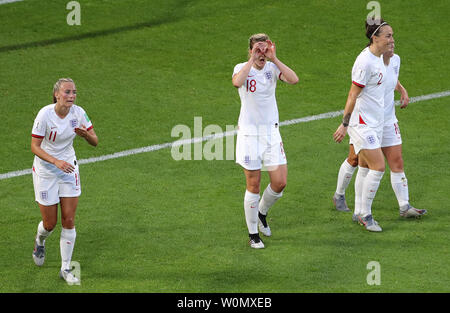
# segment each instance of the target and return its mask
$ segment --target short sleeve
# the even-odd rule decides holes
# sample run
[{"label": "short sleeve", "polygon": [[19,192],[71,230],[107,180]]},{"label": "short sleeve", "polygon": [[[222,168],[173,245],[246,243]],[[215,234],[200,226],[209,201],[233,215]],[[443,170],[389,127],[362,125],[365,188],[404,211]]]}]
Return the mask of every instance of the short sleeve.
[{"label": "short sleeve", "polygon": [[89,130],[93,128],[93,125],[90,119],[87,114],[83,108],[79,107],[80,112],[80,119],[81,125],[83,125],[85,126],[87,130]]},{"label": "short sleeve", "polygon": [[400,67],[401,61],[400,57],[396,54],[394,56],[396,62],[397,68],[397,73],[396,73],[398,77],[400,71]]},{"label": "short sleeve", "polygon": [[359,87],[364,88],[367,84],[369,80],[370,76],[370,71],[368,68],[367,64],[358,58],[355,62],[353,67],[352,70],[352,83]]},{"label": "short sleeve", "polygon": [[33,126],[31,136],[37,138],[44,138],[46,133],[46,121],[45,116],[46,110],[41,109],[35,119]]},{"label": "short sleeve", "polygon": [[273,62],[272,65],[275,77],[277,78],[275,79],[281,80],[281,74],[282,74],[280,70],[277,65],[276,66]]},{"label": "short sleeve", "polygon": [[240,71],[246,63],[239,63],[241,64],[237,64],[234,68],[232,76],[233,78],[234,76],[235,75],[240,72]]}]

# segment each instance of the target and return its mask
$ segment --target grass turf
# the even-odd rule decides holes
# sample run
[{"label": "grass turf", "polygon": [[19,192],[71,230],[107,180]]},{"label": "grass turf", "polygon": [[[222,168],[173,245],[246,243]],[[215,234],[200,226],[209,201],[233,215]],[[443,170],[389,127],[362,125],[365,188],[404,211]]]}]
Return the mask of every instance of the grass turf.
[{"label": "grass turf", "polygon": [[[232,161],[173,161],[169,149],[81,166],[82,192],[76,220],[78,234],[73,259],[81,264],[82,286],[68,286],[56,277],[60,265],[59,246],[59,225],[47,242],[47,259],[44,267],[36,268],[31,259],[33,240],[40,215],[34,200],[30,175],[0,181],[1,235],[0,292],[418,292],[449,292],[448,235],[449,216],[446,209],[448,185],[449,129],[444,117],[450,114],[446,98],[412,104],[397,113],[402,131],[404,160],[413,205],[430,210],[428,216],[420,220],[404,220],[398,217],[396,201],[386,172],[374,203],[374,215],[384,229],[382,234],[373,234],[352,223],[350,215],[334,211],[331,200],[339,166],[347,154],[347,146],[334,144],[331,136],[339,123],[338,118],[281,127],[289,164],[288,185],[284,196],[270,212],[269,220],[274,236],[265,241],[267,249],[255,252],[248,247],[242,202],[245,185],[242,170]],[[211,1],[158,2],[142,1],[81,1],[82,26],[66,26],[65,1],[25,1],[0,6],[1,32],[0,110],[4,118],[1,128],[0,173],[29,168],[33,158],[29,147],[31,126],[38,110],[51,101],[51,86],[59,77],[69,76],[75,79],[79,93],[77,104],[86,109],[100,138],[100,145],[95,150],[78,138],[74,146],[80,159],[174,140],[169,133],[176,124],[193,125],[194,116],[201,116],[204,124],[232,125],[236,123],[239,111],[239,98],[231,83],[232,66],[246,59],[246,40],[252,33],[267,32],[277,44],[278,56],[299,74],[300,83],[295,86],[278,85],[277,96],[281,120],[343,109],[349,85],[350,70],[356,56],[366,44],[362,24],[368,12],[364,1],[357,3],[318,1],[311,3],[287,2],[263,2],[257,8],[248,3]],[[402,59],[400,78],[412,97],[449,89],[448,49],[442,49],[448,41],[448,34],[440,32],[449,24],[446,14],[450,6],[445,0],[432,3],[391,1],[381,2],[382,14],[393,25],[398,52]],[[381,266],[381,286],[368,286],[366,264],[377,260]],[[349,188],[347,198],[352,206],[353,188]],[[262,188],[268,183],[267,175],[263,175]]]}]

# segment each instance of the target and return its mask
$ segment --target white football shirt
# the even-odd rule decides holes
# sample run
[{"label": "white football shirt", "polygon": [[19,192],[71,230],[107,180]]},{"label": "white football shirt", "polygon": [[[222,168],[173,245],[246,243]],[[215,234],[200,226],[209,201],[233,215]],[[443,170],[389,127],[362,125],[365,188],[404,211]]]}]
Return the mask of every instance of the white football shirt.
[{"label": "white football shirt", "polygon": [[[263,69],[259,70],[252,67],[249,73],[246,81],[242,86],[237,89],[241,100],[241,106],[238,124],[239,130],[242,134],[253,135],[257,135],[269,130],[277,123],[279,123],[279,118],[275,92],[277,81],[281,76],[281,72],[274,63],[267,61]],[[235,65],[233,76],[239,72],[247,62]]]},{"label": "white football shirt", "polygon": [[349,125],[351,126],[355,126],[359,124],[365,124],[370,127],[377,128],[382,126],[384,121],[384,103],[386,71],[382,56],[378,57],[373,54],[367,46],[358,56],[352,68],[352,83],[363,88],[356,101],[355,107],[351,117]]},{"label": "white football shirt", "polygon": [[386,68],[386,77],[385,96],[384,101],[385,105],[384,124],[392,124],[398,121],[395,114],[394,95],[395,88],[397,84],[399,75],[400,65],[400,58],[396,53],[391,57],[389,65]]},{"label": "white football shirt", "polygon": [[[73,141],[76,136],[74,129],[79,128],[83,125],[89,130],[93,128],[92,124],[85,111],[80,107],[74,104],[72,105],[68,114],[62,119],[54,112],[55,104],[50,104],[40,110],[34,122],[32,132],[32,136],[38,138],[43,138],[41,148],[50,155],[56,158],[71,163],[73,166],[76,158],[73,146]],[[39,175],[44,175],[50,173],[57,173],[61,172],[56,166],[41,159],[35,155],[33,166],[35,171]]]}]

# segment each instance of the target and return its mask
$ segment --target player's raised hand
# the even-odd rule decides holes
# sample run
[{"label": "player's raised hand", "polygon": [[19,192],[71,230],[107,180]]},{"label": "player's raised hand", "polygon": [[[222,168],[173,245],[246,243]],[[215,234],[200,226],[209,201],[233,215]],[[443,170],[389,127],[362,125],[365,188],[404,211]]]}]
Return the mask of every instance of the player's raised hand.
[{"label": "player's raised hand", "polygon": [[87,138],[88,134],[86,127],[83,124],[80,128],[76,128],[74,129],[75,133],[81,137],[86,138]]},{"label": "player's raised hand", "polygon": [[275,43],[269,40],[266,41],[268,45],[266,50],[265,52],[265,56],[271,60],[274,60],[276,57],[276,48]]},{"label": "player's raised hand", "polygon": [[251,52],[251,57],[253,61],[257,60],[260,56],[266,52],[267,48],[267,46],[265,42],[258,42],[254,44],[254,45]]}]

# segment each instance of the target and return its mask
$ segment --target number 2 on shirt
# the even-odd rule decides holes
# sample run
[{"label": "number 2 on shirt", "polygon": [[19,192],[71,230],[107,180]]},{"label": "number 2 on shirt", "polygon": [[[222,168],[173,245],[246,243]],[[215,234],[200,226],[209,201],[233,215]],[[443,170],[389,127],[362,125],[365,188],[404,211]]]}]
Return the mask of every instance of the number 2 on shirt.
[{"label": "number 2 on shirt", "polygon": [[247,80],[246,83],[246,87],[248,93],[248,91],[252,92],[255,92],[256,90],[256,80],[252,79],[253,80]]},{"label": "number 2 on shirt", "polygon": [[382,73],[379,73],[379,76],[380,78],[377,84],[378,85],[380,85],[382,83],[383,75]]}]

